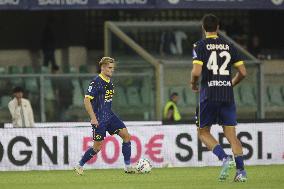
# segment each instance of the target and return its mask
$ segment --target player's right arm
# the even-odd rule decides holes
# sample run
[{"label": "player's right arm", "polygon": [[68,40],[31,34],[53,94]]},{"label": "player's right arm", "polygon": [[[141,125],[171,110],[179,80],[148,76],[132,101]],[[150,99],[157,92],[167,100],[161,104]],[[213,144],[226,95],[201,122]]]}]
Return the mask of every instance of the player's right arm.
[{"label": "player's right arm", "polygon": [[93,80],[89,85],[88,89],[85,95],[84,101],[84,105],[87,112],[88,113],[91,120],[91,124],[97,126],[98,126],[98,121],[92,105],[91,100],[93,100],[96,95],[97,97],[98,93],[98,88],[99,88]]},{"label": "player's right arm", "polygon": [[233,77],[232,81],[232,85],[233,87],[235,86],[245,78],[247,73],[246,70],[244,63],[240,56],[238,51],[237,50],[233,45],[232,47],[232,51],[233,55],[232,59],[233,65],[238,71],[234,77]]},{"label": "player's right arm", "polygon": [[93,110],[92,104],[91,103],[91,99],[90,97],[86,95],[84,99],[84,105],[86,110],[89,115],[91,120],[91,124],[94,125],[98,126],[98,122],[96,116],[96,115]]}]

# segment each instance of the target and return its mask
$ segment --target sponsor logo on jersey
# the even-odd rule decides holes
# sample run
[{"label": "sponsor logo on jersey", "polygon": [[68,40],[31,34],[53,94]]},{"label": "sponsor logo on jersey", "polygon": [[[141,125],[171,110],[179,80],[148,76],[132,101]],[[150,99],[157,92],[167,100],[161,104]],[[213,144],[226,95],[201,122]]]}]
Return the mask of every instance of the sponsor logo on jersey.
[{"label": "sponsor logo on jersey", "polygon": [[112,101],[113,93],[114,95],[114,90],[106,90],[105,97],[105,102],[111,102]]},{"label": "sponsor logo on jersey", "polygon": [[227,86],[231,86],[231,81],[225,81],[211,80],[213,81],[209,81],[208,84],[209,87],[213,87],[218,86],[216,87]]}]

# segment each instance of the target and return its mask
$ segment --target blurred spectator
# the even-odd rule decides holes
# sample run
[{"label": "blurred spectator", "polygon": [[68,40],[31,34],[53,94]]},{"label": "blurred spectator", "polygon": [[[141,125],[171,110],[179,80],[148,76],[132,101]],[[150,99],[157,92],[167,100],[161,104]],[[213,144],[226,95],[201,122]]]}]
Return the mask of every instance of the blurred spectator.
[{"label": "blurred spectator", "polygon": [[176,55],[182,55],[183,53],[183,40],[187,40],[188,37],[187,36],[185,32],[178,30],[179,31],[175,31],[175,35],[176,47]]},{"label": "blurred spectator", "polygon": [[243,23],[237,19],[233,19],[229,25],[225,26],[225,29],[228,36],[229,36],[241,46],[245,49],[248,49],[248,37],[244,29]]},{"label": "blurred spectator", "polygon": [[172,44],[175,44],[175,39],[173,31],[166,31],[162,33],[160,47],[160,52],[161,56],[169,55],[173,55],[172,54],[171,48]]},{"label": "blurred spectator", "polygon": [[187,40],[187,36],[185,32],[178,30],[176,31],[166,31],[162,33],[160,47],[160,52],[161,56],[170,55],[182,55],[183,53],[183,40]]},{"label": "blurred spectator", "polygon": [[230,22],[226,27],[226,29],[225,29],[228,35],[234,39],[240,37],[238,36],[242,36],[245,33],[243,27],[243,26],[239,20],[238,19],[235,19],[231,20],[231,24]]},{"label": "blurred spectator", "polygon": [[235,36],[234,40],[243,48],[246,50],[248,50],[247,36],[246,35],[243,35],[239,36]]},{"label": "blurred spectator", "polygon": [[[65,114],[68,109],[72,104],[73,100],[73,92],[74,88],[72,82],[72,78],[66,77],[56,77],[52,79],[52,84],[54,91],[56,102],[56,109],[58,117],[57,116],[56,120],[63,121],[68,121],[68,117]],[[53,69],[51,73],[56,74],[60,71],[57,69]]]},{"label": "blurred spectator", "polygon": [[261,53],[260,55],[261,51],[260,40],[258,36],[257,35],[253,35],[251,39],[251,41],[250,45],[249,50],[251,54],[258,58],[261,58]]},{"label": "blurred spectator", "polygon": [[19,87],[15,87],[13,90],[13,92],[14,98],[8,103],[8,107],[12,117],[12,121],[13,127],[34,127],[34,117],[32,108],[29,100],[24,98],[23,97],[23,88]]},{"label": "blurred spectator", "polygon": [[44,58],[43,62],[43,66],[48,67],[49,65],[50,62],[53,70],[58,70],[59,68],[60,67],[56,64],[55,55],[55,38],[54,33],[51,26],[53,22],[53,20],[49,19],[44,29],[41,42],[42,50]]},{"label": "blurred spectator", "polygon": [[177,103],[179,99],[179,97],[178,93],[174,92],[170,95],[170,98],[166,104],[163,111],[163,120],[167,122],[172,123],[177,122],[181,120],[181,116],[177,106]]}]

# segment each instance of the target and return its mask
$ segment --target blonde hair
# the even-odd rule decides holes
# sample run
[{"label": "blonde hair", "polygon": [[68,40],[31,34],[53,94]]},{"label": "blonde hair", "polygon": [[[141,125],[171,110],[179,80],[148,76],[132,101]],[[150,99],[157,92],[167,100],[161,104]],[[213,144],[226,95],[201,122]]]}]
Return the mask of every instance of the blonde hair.
[{"label": "blonde hair", "polygon": [[101,69],[101,66],[107,64],[111,63],[115,63],[115,62],[114,58],[108,57],[102,57],[100,61],[99,62],[99,66]]}]

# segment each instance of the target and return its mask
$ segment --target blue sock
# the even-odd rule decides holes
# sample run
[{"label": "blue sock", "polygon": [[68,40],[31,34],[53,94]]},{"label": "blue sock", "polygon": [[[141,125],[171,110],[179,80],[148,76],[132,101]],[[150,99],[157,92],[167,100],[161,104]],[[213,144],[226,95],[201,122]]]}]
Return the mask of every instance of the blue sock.
[{"label": "blue sock", "polygon": [[92,147],[88,149],[85,153],[82,158],[79,162],[80,167],[81,166],[85,166],[83,165],[92,158],[96,153]]},{"label": "blue sock", "polygon": [[215,146],[213,150],[213,153],[217,156],[219,160],[223,160],[223,159],[228,157],[228,156],[220,145],[221,144],[219,144]]},{"label": "blue sock", "polygon": [[124,157],[124,161],[125,165],[130,165],[131,149],[131,142],[124,143],[123,141],[122,146],[122,152]]},{"label": "blue sock", "polygon": [[235,158],[236,168],[239,170],[244,170],[244,166],[243,157],[242,155],[240,156],[236,156]]}]

